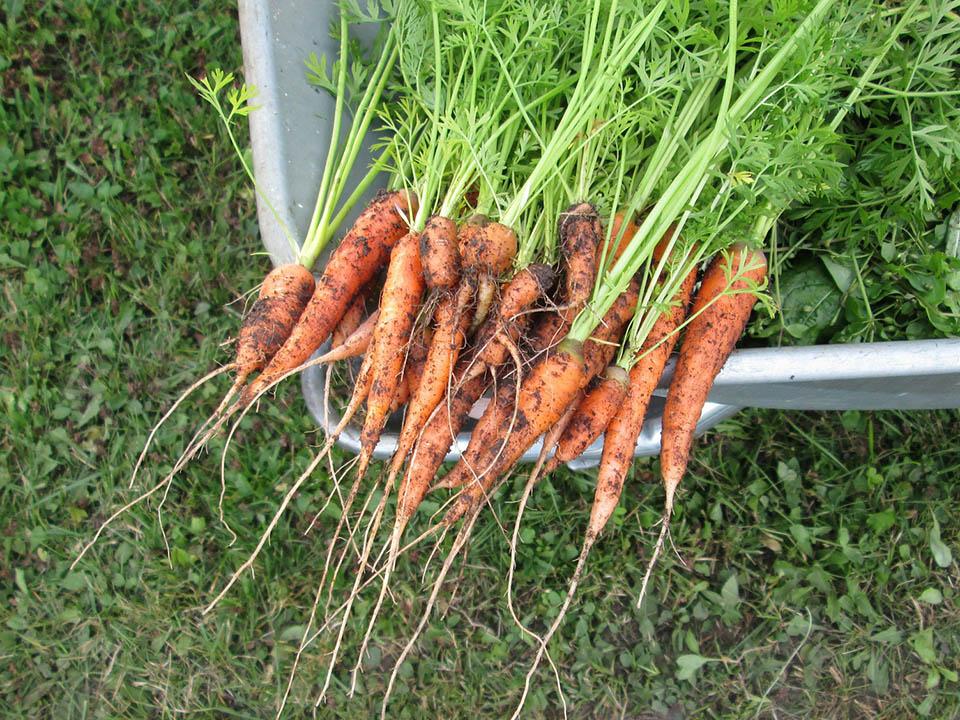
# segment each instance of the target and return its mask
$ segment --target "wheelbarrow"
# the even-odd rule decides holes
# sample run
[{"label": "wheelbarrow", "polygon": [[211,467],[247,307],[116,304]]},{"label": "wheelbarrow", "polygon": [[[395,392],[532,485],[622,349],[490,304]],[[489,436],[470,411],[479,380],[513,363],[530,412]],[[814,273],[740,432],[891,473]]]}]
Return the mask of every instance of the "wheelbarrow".
[{"label": "wheelbarrow", "polygon": [[[806,410],[942,409],[960,407],[960,339],[925,340],[735,350],[717,378],[698,425],[699,434],[746,407]],[[258,88],[257,110],[249,115],[254,171],[260,190],[270,198],[284,225],[302,237],[308,225],[328,142],[333,114],[333,99],[325,92],[309,86],[305,78],[304,62],[311,52],[335,56],[336,49],[328,31],[336,4],[288,0],[239,0],[240,21],[246,82]],[[328,432],[339,422],[339,414],[324,403],[325,368],[315,366],[302,374],[302,389],[311,416]],[[666,370],[637,443],[636,457],[659,453],[663,397],[672,372],[672,363]],[[294,253],[277,219],[258,198],[258,214],[262,240],[274,263],[291,262]],[[603,444],[596,442],[570,465],[575,468],[589,467],[599,462]],[[374,455],[388,458],[396,447],[397,433],[387,431]],[[345,449],[359,453],[359,434],[349,427],[337,441]],[[469,441],[469,431],[460,433],[446,460],[456,460]],[[359,180],[370,163],[368,153],[359,159],[352,180]],[[539,442],[525,454],[523,461],[534,461],[540,450]],[[960,241],[960,221],[951,230]]]}]

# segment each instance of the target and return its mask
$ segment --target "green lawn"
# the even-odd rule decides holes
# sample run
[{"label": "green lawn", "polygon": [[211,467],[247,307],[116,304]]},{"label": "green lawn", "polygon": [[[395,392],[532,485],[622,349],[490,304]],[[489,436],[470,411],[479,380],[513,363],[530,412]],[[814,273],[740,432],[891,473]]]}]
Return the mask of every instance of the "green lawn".
[{"label": "green lawn", "polygon": [[[0,564],[0,716],[39,718],[271,717],[284,687],[336,517],[330,509],[310,535],[304,533],[330,487],[320,472],[298,497],[250,574],[208,618],[198,612],[252,549],[283,494],[320,442],[293,382],[243,426],[229,455],[226,519],[240,537],[234,545],[217,516],[219,444],[178,478],[159,517],[154,500],[124,516],[72,574],[67,566],[105,515],[133,496],[126,479],[150,426],[184,386],[228,356],[219,343],[236,332],[242,296],[269,266],[258,250],[254,199],[210,112],[199,103],[184,76],[218,65],[240,71],[241,57],[236,16],[227,3],[25,3],[12,0],[0,12],[0,332],[0,533],[3,555]],[[960,421],[956,413],[806,413],[744,412],[700,441],[673,527],[674,544],[656,574],[653,598],[640,612],[633,607],[661,500],[652,459],[638,462],[613,527],[597,545],[573,610],[551,647],[572,717],[952,717],[960,713],[960,574],[955,556],[960,549]],[[489,513],[477,527],[468,560],[441,594],[440,610],[404,669],[390,717],[501,717],[516,701],[532,651],[506,611],[507,541]],[[517,567],[516,601],[524,621],[542,629],[559,605],[585,525],[593,476],[561,472],[542,484],[528,509]],[[387,675],[423,606],[426,590],[420,574],[431,549],[428,542],[401,561],[357,697],[346,698],[350,667],[374,597],[360,598],[324,716],[368,718],[379,708]],[[167,469],[187,434],[224,388],[214,383],[164,428],[138,484],[145,489]],[[304,656],[288,709],[290,718],[310,715],[332,639],[325,635]],[[560,716],[555,682],[546,666],[538,675],[527,716]],[[501,523],[512,525],[521,477],[495,503]]]}]

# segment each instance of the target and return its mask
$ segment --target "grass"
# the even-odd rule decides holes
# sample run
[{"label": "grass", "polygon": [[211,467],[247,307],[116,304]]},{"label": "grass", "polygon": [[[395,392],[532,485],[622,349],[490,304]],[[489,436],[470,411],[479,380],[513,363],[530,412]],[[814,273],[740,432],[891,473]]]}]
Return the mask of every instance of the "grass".
[{"label": "grass", "polygon": [[[0,18],[0,211],[3,215],[0,375],[0,713],[4,717],[270,717],[286,679],[334,517],[330,510],[311,534],[302,534],[326,497],[328,478],[320,474],[297,499],[255,568],[208,619],[198,611],[245,556],[318,439],[293,382],[239,433],[228,466],[227,520],[240,536],[233,546],[216,513],[218,448],[179,477],[163,511],[169,561],[154,502],[122,519],[74,574],[66,568],[101,518],[127,498],[127,474],[149,427],[183,386],[227,356],[219,344],[236,330],[240,296],[262,276],[252,195],[216,125],[183,76],[213,65],[241,69],[236,16],[219,2],[160,4],[8,3]],[[574,609],[552,646],[572,717],[954,717],[960,712],[960,574],[954,557],[960,541],[960,422],[956,413],[781,413],[743,412],[700,441],[673,525],[676,550],[661,563],[652,602],[639,612],[633,606],[661,499],[652,459],[638,462],[614,525],[596,547]],[[450,584],[435,618],[404,671],[390,716],[501,716],[517,698],[531,652],[505,610],[506,541],[489,516],[478,528],[461,581]],[[518,561],[517,602],[525,621],[542,628],[556,611],[586,522],[592,475],[561,472],[542,483],[529,509]],[[358,697],[346,699],[347,670],[338,671],[326,717],[369,717],[378,707],[387,674],[425,597],[420,574],[429,546],[400,562],[391,604],[378,627]],[[219,388],[210,387],[162,432],[141,484],[163,472],[201,411],[212,408]],[[308,653],[295,686],[289,717],[308,716],[325,667],[326,638]],[[542,669],[527,715],[557,717],[559,709],[552,678]],[[350,661],[373,598],[364,596],[347,636]],[[520,479],[494,505],[502,523],[511,523]]]}]

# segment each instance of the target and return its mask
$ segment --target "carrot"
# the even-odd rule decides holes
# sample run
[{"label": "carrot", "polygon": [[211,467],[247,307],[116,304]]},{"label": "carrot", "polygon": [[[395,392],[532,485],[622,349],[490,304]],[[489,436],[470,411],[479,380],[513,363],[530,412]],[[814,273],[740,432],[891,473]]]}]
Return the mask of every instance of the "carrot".
[{"label": "carrot", "polygon": [[[363,324],[366,300],[366,295],[365,291],[360,291],[356,296],[333,331],[330,343],[330,352],[336,351],[343,348],[345,343],[353,337],[356,332]],[[333,376],[333,372],[326,372],[324,383],[324,407],[329,408],[329,397]],[[369,345],[369,338],[360,352],[365,354]],[[372,320],[372,325],[375,326],[376,320]],[[369,337],[372,339],[372,330]],[[379,311],[374,311],[377,316]]]},{"label": "carrot", "polygon": [[417,200],[412,193],[406,191],[380,192],[363,211],[331,256],[310,299],[288,338],[274,355],[258,378],[247,386],[241,398],[241,403],[248,403],[274,381],[288,371],[302,364],[329,336],[358,292],[386,262],[392,248],[408,232],[407,219],[417,209]]},{"label": "carrot", "polygon": [[621,367],[613,366],[608,369],[600,383],[584,396],[571,416],[562,434],[553,437],[557,450],[546,465],[538,464],[531,473],[523,493],[515,520],[511,543],[511,561],[508,576],[508,602],[515,621],[522,630],[539,641],[540,647],[526,679],[524,691],[514,715],[516,717],[525,701],[533,674],[537,669],[548,644],[561,622],[578,584],[587,550],[582,552],[565,602],[558,616],[541,639],[521,623],[512,606],[512,582],[517,543],[523,511],[542,470],[544,474],[549,474],[561,462],[568,462],[579,456],[604,430],[610,419],[620,406],[627,391],[628,375]]},{"label": "carrot", "polygon": [[[491,277],[509,265],[516,250],[516,237],[504,225],[480,222],[466,224],[465,232],[458,237],[464,265],[459,287],[454,295],[443,296],[437,308],[437,325],[417,394],[408,408],[399,444],[390,469],[385,489],[367,527],[358,573],[345,612],[346,617],[358,592],[363,570],[381,520],[394,479],[428,417],[445,393],[450,379],[450,373],[464,340],[469,320],[468,306],[477,286],[478,278]],[[385,582],[362,644],[361,655],[368,641],[385,592],[388,577],[385,573]],[[357,478],[362,476],[370,456],[365,445],[366,423],[361,436],[361,452]],[[344,620],[332,654],[336,658],[346,624]],[[352,694],[359,667],[359,661],[353,672]],[[371,418],[370,410],[373,393],[368,401],[367,421]],[[394,264],[392,259],[388,282]],[[441,251],[449,243],[441,243]],[[329,670],[324,688],[330,677]]]},{"label": "carrot", "polygon": [[[544,434],[542,453],[529,477],[519,504],[515,524],[516,536],[526,503],[534,486],[541,476],[550,474],[561,463],[569,462],[578,457],[603,433],[611,418],[618,410],[627,390],[628,372],[617,366],[610,366],[599,381],[589,391],[580,393],[556,425]],[[552,450],[553,454],[548,460],[544,459]]]},{"label": "carrot", "polygon": [[583,343],[568,338],[561,342],[554,353],[541,359],[523,380],[518,391],[512,427],[501,433],[496,442],[492,444],[493,462],[486,465],[464,454],[460,462],[466,466],[476,480],[483,480],[467,487],[444,517],[444,522],[448,527],[469,512],[479,507],[499,468],[511,467],[534,440],[559,420],[577,393],[585,385],[587,372],[583,354]]},{"label": "carrot", "polygon": [[[524,507],[543,468],[542,458],[555,441],[558,445],[558,452],[551,461],[552,469],[558,462],[573,459],[598,437],[617,408],[626,391],[626,374],[621,368],[611,368],[596,389],[575,403],[576,409],[572,410],[574,393],[567,396],[567,411],[560,410],[556,417],[565,415],[567,419],[562,430],[555,426],[544,439],[544,451],[525,488],[515,523],[512,548],[514,548]],[[635,311],[640,286],[635,280],[611,307],[594,333],[583,348],[583,370],[577,390],[585,386],[602,365],[609,362],[616,350],[623,332]],[[464,515],[474,518],[484,497],[499,475],[514,464],[539,434],[545,430],[523,421],[527,418],[518,411],[520,431],[507,440],[500,457],[480,482],[465,489],[444,519],[444,523],[451,524]],[[546,647],[547,637],[541,644],[534,671]],[[524,700],[528,691],[533,669],[528,677]]]},{"label": "carrot", "polygon": [[421,381],[423,375],[428,349],[421,334],[419,339],[410,340],[406,359],[394,398],[391,404],[390,413],[394,413],[406,406],[415,393]]},{"label": "carrot", "polygon": [[469,313],[460,311],[469,301],[462,296],[472,295],[472,285],[466,282],[461,284],[455,295],[448,295],[442,299],[435,312],[436,328],[423,367],[422,377],[411,397],[391,465],[390,478],[395,477],[430,415],[446,394],[452,370],[456,363],[465,341],[465,336],[470,320]]},{"label": "carrot", "polygon": [[524,690],[516,711],[522,709],[533,676],[539,666],[548,644],[559,627],[571,603],[583,574],[587,557],[618,503],[626,473],[632,461],[636,441],[650,400],[677,339],[677,332],[685,317],[697,275],[695,267],[685,278],[669,311],[662,314],[651,329],[639,352],[639,358],[626,379],[620,374],[617,379],[628,381],[626,386],[621,386],[623,395],[613,388],[607,391],[611,396],[606,406],[600,392],[601,385],[596,388],[598,410],[592,414],[587,399],[583,412],[585,429],[581,437],[568,440],[566,449],[562,438],[553,459],[554,463],[568,462],[578,455],[605,429],[604,444],[594,501],[583,545],[561,609],[540,641],[540,647],[526,676]]},{"label": "carrot", "polygon": [[[379,317],[379,310],[376,310],[357,327],[351,335],[334,345],[339,339],[335,337],[331,339],[331,348],[325,353],[298,367],[295,371],[322,364],[329,364],[358,357],[367,353],[373,339],[373,332]],[[211,432],[215,431],[239,409],[240,414],[229,430],[221,453],[221,518],[223,522],[222,501],[226,489],[225,480],[226,456],[235,432],[254,403],[244,405],[236,404],[229,412],[222,416]],[[355,402],[362,402],[369,390],[369,386],[355,383],[356,387],[361,388],[362,395]],[[325,382],[325,405],[330,385],[332,374],[327,372]],[[394,401],[399,406],[406,402],[406,396],[399,392]],[[366,374],[370,375],[370,366],[366,364]],[[354,407],[350,412],[351,417],[358,407]],[[368,378],[362,378],[366,384]],[[284,378],[285,374],[274,383]],[[272,384],[263,390],[268,390]]]},{"label": "carrot", "polygon": [[391,414],[397,412],[407,404],[411,394],[408,374],[404,372],[399,381],[395,393],[391,402],[389,412]]},{"label": "carrot", "polygon": [[543,444],[537,460],[525,486],[519,502],[509,546],[510,550],[510,559],[508,567],[507,584],[507,605],[512,618],[521,631],[535,639],[540,640],[539,636],[525,626],[518,616],[514,607],[513,596],[513,581],[516,564],[516,556],[520,533],[520,528],[524,511],[534,487],[543,470],[549,454],[556,445],[565,432],[584,397],[582,390],[570,405],[557,423],[544,434]]},{"label": "carrot", "polygon": [[[462,487],[473,480],[494,462],[499,448],[498,438],[510,430],[515,419],[513,409],[517,393],[516,378],[508,375],[506,382],[502,382],[473,430],[468,445],[456,466],[440,481],[432,489],[449,489]],[[534,363],[543,359],[560,340],[559,334],[563,331],[564,321],[558,313],[550,311],[540,316],[534,330],[528,338],[527,349]]]},{"label": "carrot", "polygon": [[706,271],[691,312],[692,317],[682,343],[676,368],[667,395],[662,421],[660,468],[665,497],[661,530],[642,582],[637,605],[641,606],[654,565],[662,549],[674,506],[675,493],[686,471],[696,427],[714,380],[745,329],[757,299],[753,291],[766,280],[767,263],[763,252],[736,243],[728,252],[714,258]]},{"label": "carrot", "polygon": [[239,336],[236,357],[238,379],[246,377],[262,368],[286,340],[314,292],[315,282],[310,271],[297,263],[278,266],[266,276],[257,300],[242,325]]},{"label": "carrot", "polygon": [[751,291],[766,278],[767,265],[764,253],[736,244],[727,255],[714,258],[707,270],[692,309],[692,319],[687,330],[667,397],[663,418],[663,435],[661,449],[661,474],[666,493],[668,507],[672,507],[674,493],[685,472],[695,428],[713,382],[745,328],[757,298]]},{"label": "carrot", "polygon": [[[460,253],[463,258],[464,270],[454,312],[448,316],[451,323],[456,319],[458,323],[454,333],[443,332],[450,339],[438,347],[437,362],[443,364],[443,372],[434,374],[435,382],[424,390],[424,407],[415,409],[414,422],[410,424],[405,436],[399,446],[402,451],[394,461],[393,474],[399,471],[399,467],[408,452],[427,417],[443,396],[449,374],[449,368],[453,367],[465,330],[464,323],[466,295],[475,289],[478,281],[482,289],[484,278],[490,278],[509,267],[517,250],[517,239],[512,230],[504,225],[487,220],[484,216],[474,216],[462,226],[459,238]],[[527,275],[534,285],[537,278],[547,273],[533,269]],[[479,297],[477,304],[481,305],[486,301]],[[463,380],[470,380],[478,374],[472,374]],[[485,311],[479,309],[475,311],[482,315]],[[522,281],[518,285],[517,295]]]},{"label": "carrot", "polygon": [[619,408],[627,390],[628,380],[628,372],[617,366],[609,366],[599,383],[588,392],[577,406],[564,432],[558,440],[555,453],[547,465],[548,473],[560,464],[574,460],[604,432],[610,420]]},{"label": "carrot", "polygon": [[535,302],[545,295],[555,280],[555,274],[552,268],[544,264],[534,263],[520,271],[501,289],[499,306],[495,314],[490,315],[478,331],[476,342],[478,350],[467,377],[471,378],[483,374],[488,367],[498,367],[506,360],[510,347],[515,346],[520,334],[530,322],[530,314],[526,311]]},{"label": "carrot", "polygon": [[612,267],[629,245],[638,228],[635,222],[632,218],[626,220],[622,211],[615,214],[610,224],[610,236],[609,245],[606,251],[606,267]]},{"label": "carrot", "polygon": [[413,328],[424,284],[420,260],[417,234],[409,233],[397,243],[392,253],[380,301],[380,317],[374,332],[373,359],[374,377],[367,399],[366,414],[360,436],[361,447],[357,475],[362,478],[387,420],[403,369],[406,350]]},{"label": "carrot", "polygon": [[[331,347],[327,352],[314,358],[281,376],[262,390],[261,394],[286,377],[290,374],[319,365],[330,364],[362,356],[367,353],[373,341],[373,333],[379,318],[379,308],[369,315],[348,337],[339,340],[337,345],[331,338]],[[241,406],[237,404],[221,420],[225,421]],[[248,405],[243,407],[240,418],[235,422],[234,428],[246,413]]]},{"label": "carrot", "polygon": [[676,229],[676,225],[671,225],[654,248],[652,255],[653,260],[659,262],[667,251],[669,250],[672,239]]},{"label": "carrot", "polygon": [[[485,454],[488,458],[485,464],[490,465],[489,457],[497,453],[490,452],[499,437],[511,427],[514,420],[513,408],[517,393],[516,374],[523,369],[517,366],[512,377],[508,374],[500,384],[470,435],[470,440],[458,463],[442,480],[434,485],[433,489],[462,487],[474,478]],[[560,341],[560,334],[563,329],[563,320],[558,313],[550,311],[539,317],[534,331],[527,339],[527,350],[534,361],[541,358]],[[505,344],[507,351],[516,351],[516,346]]]},{"label": "carrot", "polygon": [[420,237],[420,255],[424,278],[427,288],[433,289],[440,288],[449,289],[455,287],[460,280],[461,270],[461,262],[456,224],[452,220],[439,216],[432,216],[426,223]]},{"label": "carrot", "polygon": [[495,298],[497,290],[496,277],[510,267],[517,252],[517,239],[515,233],[508,227],[500,223],[487,221],[474,232],[470,232],[460,240],[460,248],[465,275],[476,275],[478,288],[476,304],[471,330],[478,328],[484,321]]},{"label": "carrot", "polygon": [[483,275],[477,278],[477,288],[474,319],[469,331],[474,332],[483,322],[487,318],[491,308],[496,302],[497,285],[489,275]]},{"label": "carrot", "polygon": [[572,206],[561,215],[558,230],[565,271],[565,307],[562,313],[567,321],[571,322],[588,301],[592,292],[597,269],[597,251],[602,233],[598,216],[595,207],[588,203],[579,203]]},{"label": "carrot", "polygon": [[595,497],[587,530],[585,544],[592,545],[610,518],[619,500],[624,480],[632,462],[637,438],[642,428],[648,405],[678,338],[678,329],[687,316],[687,310],[696,280],[697,273],[695,268],[688,275],[678,292],[672,307],[658,318],[638,352],[638,359],[631,369],[627,396],[607,427],[598,475]]},{"label": "carrot", "polygon": [[278,266],[267,275],[261,287],[258,298],[244,320],[239,333],[234,364],[236,371],[234,383],[222,399],[217,409],[204,425],[221,415],[236,392],[246,383],[250,376],[259,371],[270,361],[290,335],[308,303],[315,288],[313,276],[307,268],[295,263]]},{"label": "carrot", "polygon": [[[373,332],[379,317],[379,310],[375,310],[352,333],[337,344],[331,339],[331,348],[325,353],[286,373],[262,390],[261,394],[291,373],[322,364],[329,364],[358,357],[368,352],[373,340]],[[223,425],[235,412],[240,411],[240,416],[233,424],[228,434],[223,450],[221,462],[221,467],[234,432],[245,417],[252,403],[244,405],[239,403],[221,416],[217,423],[205,437],[209,437]],[[327,373],[327,384],[329,385],[331,375]],[[365,395],[359,399],[362,402]],[[253,399],[259,399],[259,395]]]},{"label": "carrot", "polygon": [[[557,423],[566,412],[577,394],[587,382],[582,343],[566,337],[559,345],[554,353],[544,356],[532,369],[521,385],[516,404],[516,426],[512,434],[501,442],[504,457],[519,456],[516,448],[510,448],[511,443],[526,448],[541,434]],[[478,483],[464,490],[440,523],[447,528],[462,517],[466,518],[440,571],[439,577],[445,577],[454,558],[466,543],[479,514],[481,500],[485,498],[485,491]],[[439,591],[439,582],[435,582],[428,604],[428,612],[423,616],[414,636],[419,634]],[[412,638],[401,654],[401,661],[413,643]]]},{"label": "carrot", "polygon": [[365,304],[366,298],[362,292],[357,294],[334,329],[331,338],[331,348],[335,348],[342,344],[363,322],[365,310]]}]

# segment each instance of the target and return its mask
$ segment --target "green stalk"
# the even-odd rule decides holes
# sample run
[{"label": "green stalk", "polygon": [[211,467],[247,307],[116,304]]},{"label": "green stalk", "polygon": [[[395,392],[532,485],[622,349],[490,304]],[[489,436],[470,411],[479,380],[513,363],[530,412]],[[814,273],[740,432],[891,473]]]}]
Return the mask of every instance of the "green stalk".
[{"label": "green stalk", "polygon": [[359,123],[355,120],[350,130],[344,152],[343,158],[334,175],[331,191],[324,214],[327,219],[333,211],[336,202],[342,195],[350,172],[362,147],[367,131],[378,111],[378,103],[390,74],[391,69],[399,54],[398,48],[394,47],[388,56],[387,52],[388,46],[395,43],[394,37],[390,35],[380,60],[372,75],[365,92],[357,108],[360,119]]},{"label": "green stalk", "polygon": [[421,231],[432,213],[438,198],[440,185],[443,179],[445,165],[448,157],[445,151],[445,136],[441,139],[441,120],[445,107],[442,90],[442,78],[444,71],[441,54],[441,45],[438,15],[436,5],[431,3],[431,23],[433,35],[434,65],[434,103],[428,149],[433,160],[427,165],[422,185],[418,190],[420,206],[411,226],[412,231]]},{"label": "green stalk", "polygon": [[[327,167],[335,167],[329,185],[318,198],[318,205],[323,207],[319,220],[313,230],[307,237],[300,251],[299,260],[305,267],[312,267],[321,253],[338,229],[338,225],[331,221],[336,203],[342,196],[348,175],[356,160],[369,127],[376,113],[378,103],[398,54],[395,36],[391,33],[388,37],[384,48],[367,89],[358,106],[359,122],[355,119],[351,126],[343,151],[338,158],[328,153]],[[349,202],[343,205],[336,216],[341,217],[348,213],[361,196],[355,192],[349,196]],[[367,187],[372,181],[371,177],[367,182]]]},{"label": "green stalk", "polygon": [[351,210],[384,170],[388,159],[393,153],[393,146],[391,143],[371,166],[365,175],[356,185],[352,193],[343,203],[342,207],[329,223],[330,227],[336,228],[340,227]]},{"label": "green stalk", "polygon": [[304,243],[305,247],[317,231],[322,212],[326,210],[327,191],[337,156],[340,137],[343,109],[345,102],[345,89],[347,72],[348,26],[346,15],[340,11],[340,65],[330,142],[315,206],[307,231]]}]

